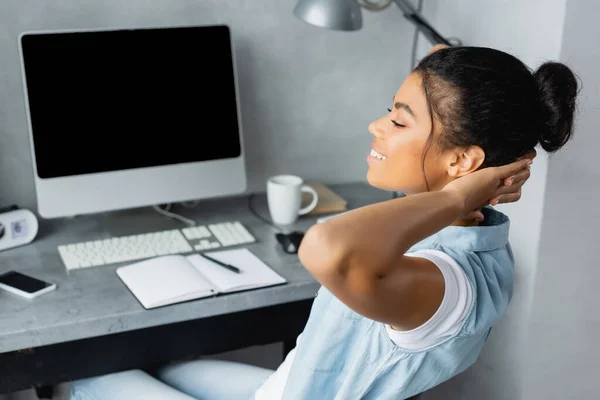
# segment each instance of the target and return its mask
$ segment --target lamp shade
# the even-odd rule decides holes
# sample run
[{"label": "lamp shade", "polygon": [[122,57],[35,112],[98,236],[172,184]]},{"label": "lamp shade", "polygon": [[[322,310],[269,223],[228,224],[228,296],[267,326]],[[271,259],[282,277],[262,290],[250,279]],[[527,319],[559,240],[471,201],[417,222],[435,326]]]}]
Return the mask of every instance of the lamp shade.
[{"label": "lamp shade", "polygon": [[362,29],[362,17],[360,5],[354,0],[299,0],[293,12],[296,17],[312,25],[328,29],[350,31]]}]

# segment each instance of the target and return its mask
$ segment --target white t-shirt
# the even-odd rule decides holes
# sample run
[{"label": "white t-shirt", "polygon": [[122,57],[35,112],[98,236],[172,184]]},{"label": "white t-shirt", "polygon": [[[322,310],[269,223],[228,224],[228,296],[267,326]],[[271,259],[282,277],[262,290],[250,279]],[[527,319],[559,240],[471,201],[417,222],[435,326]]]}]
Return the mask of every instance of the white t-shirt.
[{"label": "white t-shirt", "polygon": [[[386,329],[391,340],[400,347],[412,350],[421,350],[434,346],[457,332],[468,312],[471,304],[473,292],[471,285],[465,273],[453,258],[438,250],[422,250],[406,255],[416,257],[421,257],[429,260],[438,266],[444,277],[445,283],[445,292],[441,303],[438,309],[430,319],[422,325],[410,331],[396,331],[388,325]],[[255,393],[255,400],[280,400],[295,356],[296,347],[289,352],[284,361],[279,367]],[[296,341],[297,346],[300,342],[301,334]]]}]

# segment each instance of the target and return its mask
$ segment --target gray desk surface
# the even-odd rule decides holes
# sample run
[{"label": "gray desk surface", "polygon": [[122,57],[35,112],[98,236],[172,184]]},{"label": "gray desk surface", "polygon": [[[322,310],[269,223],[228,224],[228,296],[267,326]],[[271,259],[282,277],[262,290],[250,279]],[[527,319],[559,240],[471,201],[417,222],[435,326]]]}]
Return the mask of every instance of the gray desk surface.
[{"label": "gray desk surface", "polygon": [[[247,247],[288,280],[288,284],[279,286],[183,303],[151,310],[144,309],[114,272],[123,263],[69,272],[65,270],[57,250],[58,245],[101,238],[185,227],[182,223],[163,216],[148,208],[63,219],[40,221],[40,231],[35,241],[29,245],[0,252],[0,272],[13,269],[57,284],[57,290],[29,301],[0,290],[0,353],[18,350],[196,319],[313,298],[319,286],[298,261],[297,256],[283,253],[274,237],[275,230],[256,217],[248,210],[248,195],[223,199],[204,200],[193,208],[178,207],[175,211],[202,224],[239,219],[258,240]],[[349,201],[349,209],[389,199],[390,193],[373,188],[363,182],[329,186]],[[253,198],[254,207],[262,216],[268,216],[264,193]],[[317,216],[304,216],[292,228],[304,231],[316,222]]]}]

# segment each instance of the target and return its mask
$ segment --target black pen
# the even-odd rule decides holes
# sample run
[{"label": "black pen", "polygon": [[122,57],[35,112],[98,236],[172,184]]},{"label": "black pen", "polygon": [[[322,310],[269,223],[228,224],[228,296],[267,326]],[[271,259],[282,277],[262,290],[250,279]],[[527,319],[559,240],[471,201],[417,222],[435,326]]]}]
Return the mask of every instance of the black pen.
[{"label": "black pen", "polygon": [[201,256],[219,265],[232,271],[236,273],[240,273],[241,271],[237,268],[233,266],[222,262],[206,255],[201,253],[197,253]]}]

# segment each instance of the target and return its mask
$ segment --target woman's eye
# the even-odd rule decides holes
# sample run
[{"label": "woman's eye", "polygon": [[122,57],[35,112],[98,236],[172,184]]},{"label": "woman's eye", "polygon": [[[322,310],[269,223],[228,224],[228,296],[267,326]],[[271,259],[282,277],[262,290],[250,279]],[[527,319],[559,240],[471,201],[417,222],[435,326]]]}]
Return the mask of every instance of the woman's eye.
[{"label": "woman's eye", "polygon": [[406,126],[404,125],[399,123],[393,120],[390,121],[394,124],[394,126],[403,128]]}]

